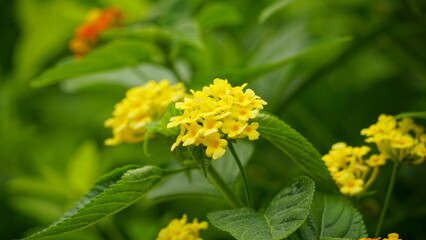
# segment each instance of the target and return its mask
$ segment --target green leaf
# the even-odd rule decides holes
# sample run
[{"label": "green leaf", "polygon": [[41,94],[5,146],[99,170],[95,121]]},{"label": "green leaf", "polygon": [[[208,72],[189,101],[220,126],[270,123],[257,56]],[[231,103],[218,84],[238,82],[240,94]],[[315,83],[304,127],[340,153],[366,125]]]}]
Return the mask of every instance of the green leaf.
[{"label": "green leaf", "polygon": [[105,85],[114,85],[121,86],[125,88],[129,88],[145,84],[147,81],[152,80],[168,79],[171,83],[176,83],[177,81],[175,76],[170,69],[167,68],[158,64],[145,63],[132,67],[124,68],[110,71],[87,75],[67,80],[61,83],[61,89],[69,93],[73,93],[85,89],[92,87],[97,87]]},{"label": "green leaf", "polygon": [[16,43],[14,57],[14,63],[16,74],[16,81],[23,80],[27,83],[27,81],[34,77],[40,71],[44,69],[47,64],[51,62],[64,52],[76,26],[82,22],[90,8],[95,6],[89,4],[77,1],[37,1],[31,0],[29,1],[24,1],[14,4],[16,12],[16,21],[19,25],[19,31],[21,36]]},{"label": "green leaf", "polygon": [[117,169],[101,178],[89,192],[68,212],[59,220],[45,229],[24,239],[31,239],[56,235],[85,228],[92,225],[101,220],[128,207],[139,199],[157,183],[164,177],[172,172],[153,166],[147,166],[140,168],[133,166],[129,166]]},{"label": "green leaf", "polygon": [[191,20],[182,20],[177,23],[167,30],[165,32],[166,35],[169,35],[170,38],[175,41],[180,42],[187,44],[196,48],[203,48],[204,44],[202,40],[198,24],[195,21]]},{"label": "green leaf", "polygon": [[426,119],[426,111],[419,111],[415,112],[407,112],[401,113],[395,116],[398,120],[399,119],[407,117],[416,118]]},{"label": "green leaf", "polygon": [[319,43],[307,48],[297,52],[291,54],[282,59],[275,62],[263,64],[251,67],[247,67],[243,69],[236,69],[224,71],[220,76],[224,76],[228,79],[232,79],[234,83],[235,82],[250,82],[264,75],[279,69],[304,57],[316,52],[343,44],[348,42],[352,40],[352,37],[347,36]]},{"label": "green leaf", "polygon": [[300,177],[293,180],[278,193],[272,201],[264,213],[259,213],[250,208],[245,208],[229,210],[216,211],[208,214],[209,220],[219,229],[230,232],[237,240],[272,240],[285,238],[298,229],[306,219],[309,213],[309,209],[313,198],[315,185],[313,181],[306,177]]},{"label": "green leaf", "polygon": [[203,31],[208,31],[220,27],[234,25],[241,23],[242,19],[240,12],[231,4],[226,2],[212,2],[205,6],[199,13],[196,17]]},{"label": "green leaf", "polygon": [[357,239],[368,236],[367,235],[365,227],[361,214],[353,207],[349,201],[341,196],[329,195],[318,193],[316,192],[309,216],[305,223],[293,234],[289,238],[289,240],[321,240],[329,238],[340,238]]},{"label": "green leaf", "polygon": [[[165,180],[148,195],[148,198],[157,200],[162,199],[192,195],[197,196],[220,197],[221,195],[209,181],[204,176],[199,169],[194,169],[189,172],[191,177],[188,177],[186,173],[179,173]],[[220,173],[228,185],[233,186],[237,178],[240,173],[237,165],[230,151],[227,151],[223,157],[211,162],[212,166]],[[234,145],[235,149],[243,164],[243,165],[247,164],[254,150],[254,145],[250,142],[242,141],[238,141]]]},{"label": "green leaf", "polygon": [[99,155],[97,147],[95,141],[86,141],[78,148],[71,158],[68,163],[67,170],[67,179],[72,189],[79,193],[85,193],[92,185],[94,181],[98,177],[99,161]]},{"label": "green leaf", "polygon": [[153,135],[159,134],[168,137],[176,137],[179,133],[179,131],[177,127],[173,128],[167,128],[167,124],[169,123],[171,117],[176,116],[180,114],[180,110],[176,109],[175,107],[175,103],[173,102],[168,105],[168,106],[166,110],[161,119],[152,122],[146,126],[147,131],[146,132],[144,137],[143,148],[144,152],[148,157],[149,155],[148,150],[148,146],[149,140]]},{"label": "green leaf", "polygon": [[336,186],[327,168],[321,158],[321,156],[317,150],[301,135],[284,122],[271,114],[263,112],[256,119],[259,123],[258,131],[261,137],[266,139],[276,146],[280,150],[289,158],[301,167],[307,174],[316,180],[323,182],[328,185],[334,187]]},{"label": "green leaf", "polygon": [[191,19],[183,19],[172,24],[168,26],[164,26],[160,27],[157,25],[144,25],[137,28],[129,28],[110,30],[101,36],[106,40],[109,40],[117,38],[134,39],[132,40],[147,41],[147,40],[154,41],[163,41],[165,40],[173,42],[182,44],[196,48],[202,49],[204,47],[204,43],[201,35],[200,28],[197,22]]},{"label": "green leaf", "polygon": [[266,7],[261,13],[259,17],[259,23],[263,23],[265,21],[274,14],[280,10],[287,6],[295,0],[279,0]]},{"label": "green leaf", "polygon": [[73,61],[60,65],[56,66],[45,71],[38,77],[32,81],[32,86],[37,87],[45,86],[51,84],[67,79],[74,78],[90,74],[98,73],[123,68],[135,66],[142,62],[151,61],[152,60],[152,48],[146,44],[136,41],[115,41],[98,48],[86,56],[82,59]]}]

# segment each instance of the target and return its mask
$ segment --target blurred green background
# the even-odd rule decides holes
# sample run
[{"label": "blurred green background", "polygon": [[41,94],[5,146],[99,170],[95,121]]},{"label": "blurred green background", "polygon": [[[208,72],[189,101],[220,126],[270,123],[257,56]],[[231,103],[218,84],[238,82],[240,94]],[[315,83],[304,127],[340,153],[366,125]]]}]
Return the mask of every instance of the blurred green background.
[{"label": "blurred green background", "polygon": [[[352,145],[364,144],[359,130],[375,122],[380,113],[395,114],[410,111],[426,110],[426,2],[419,0],[396,1],[386,0],[339,0],[275,1],[271,0],[249,1],[164,0],[160,1],[64,0],[2,0],[0,9],[0,239],[17,239],[41,229],[56,220],[83,195],[100,175],[125,164],[151,164],[165,166],[173,159],[166,145],[159,141],[150,142],[150,156],[144,156],[141,144],[106,147],[102,142],[111,135],[111,130],[103,127],[103,123],[111,114],[115,103],[123,97],[127,88],[140,84],[149,79],[159,80],[166,77],[174,80],[183,79],[189,87],[198,89],[216,77],[228,78],[231,83],[249,82],[249,87],[268,102],[267,110],[279,116],[306,137],[324,155],[336,141],[345,141]],[[128,38],[143,42],[157,52],[159,61],[140,65],[134,68],[71,79],[43,88],[30,88],[30,81],[46,69],[71,56],[67,47],[75,28],[82,23],[88,11],[96,7],[107,7],[115,5],[126,15],[124,29],[105,33],[99,46],[117,38]],[[215,199],[184,198],[158,202],[144,200],[88,229],[64,235],[52,239],[154,239],[158,231],[171,219],[185,214],[204,220],[206,212],[227,207],[226,203]],[[383,232],[399,232],[403,239],[416,240],[426,239],[426,165],[403,166],[399,174],[394,195]],[[304,173],[265,140],[255,141],[256,149],[248,166],[248,172],[254,191],[256,208],[269,202],[276,192],[292,178]],[[373,233],[391,169],[386,165],[373,186],[377,193],[355,201],[365,220],[369,233]],[[202,232],[203,239],[231,239],[227,233],[223,233],[210,226],[209,230]]]}]

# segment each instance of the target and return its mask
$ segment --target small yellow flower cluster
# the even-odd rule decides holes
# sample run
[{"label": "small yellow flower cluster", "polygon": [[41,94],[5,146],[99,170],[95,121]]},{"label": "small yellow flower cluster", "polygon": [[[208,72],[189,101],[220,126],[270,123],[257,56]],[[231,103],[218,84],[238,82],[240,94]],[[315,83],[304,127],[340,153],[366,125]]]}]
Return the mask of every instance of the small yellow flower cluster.
[{"label": "small yellow flower cluster", "polygon": [[181,83],[171,86],[168,80],[161,80],[160,82],[150,81],[143,85],[129,89],[126,94],[126,97],[120,102],[116,104],[113,114],[113,117],[106,120],[104,126],[113,128],[113,137],[106,140],[105,145],[117,145],[123,142],[132,143],[142,141],[146,132],[145,126],[155,120],[161,118],[169,104],[181,100],[185,94],[185,86]]},{"label": "small yellow flower cluster", "polygon": [[[347,146],[347,143],[340,142],[335,144],[334,144],[328,154],[324,155],[322,159],[323,159],[331,174],[343,194],[351,195],[355,195],[363,191],[375,178],[378,166],[385,165],[385,158],[381,155],[374,154],[365,160],[365,156],[371,149],[367,146],[355,147]],[[376,170],[370,175],[370,179],[364,184],[370,170],[370,166]]]},{"label": "small yellow flower cluster", "polygon": [[[388,238],[384,238],[383,240],[401,240],[403,239],[399,239],[399,234],[395,233],[390,233],[389,235],[388,233]],[[379,237],[377,238],[362,238],[358,240],[380,240],[381,238]]]},{"label": "small yellow flower cluster", "polygon": [[192,223],[187,223],[187,218],[186,214],[180,219],[175,219],[170,222],[166,228],[164,228],[160,231],[156,240],[203,240],[199,236],[199,230],[206,229],[208,228],[208,223],[204,221],[199,223],[197,219],[194,219]]},{"label": "small yellow flower cluster", "polygon": [[381,114],[378,119],[378,122],[365,129],[362,129],[361,134],[367,136],[366,143],[375,143],[380,152],[388,159],[391,159],[395,161],[413,164],[419,164],[424,161],[426,154],[426,135],[424,132],[424,128],[415,124],[411,118],[404,118],[398,121],[393,116]]},{"label": "small yellow flower cluster", "polygon": [[[361,135],[367,136],[366,143],[376,143],[379,154],[373,154],[369,157],[364,157],[370,150],[369,146],[354,147],[348,146],[344,143],[338,143],[334,144],[328,154],[324,155],[323,159],[331,174],[343,194],[350,195],[355,195],[365,190],[374,181],[377,176],[379,167],[386,164],[388,159],[401,162],[415,164],[419,164],[424,161],[426,154],[426,136],[423,127],[416,125],[411,118],[404,118],[398,121],[392,116],[381,114],[377,123],[361,131]],[[374,172],[369,174],[372,167]],[[365,181],[368,176],[368,181]]]},{"label": "small yellow flower cluster", "polygon": [[213,83],[199,91],[191,90],[192,98],[185,98],[183,102],[176,103],[176,108],[184,111],[181,116],[172,117],[167,127],[170,128],[180,126],[181,131],[171,149],[173,151],[181,142],[183,146],[193,145],[197,146],[201,144],[206,147],[206,155],[215,159],[222,157],[225,153],[225,147],[229,144],[225,138],[242,138],[247,137],[251,140],[256,140],[259,136],[257,129],[259,125],[257,122],[248,123],[250,120],[255,118],[266,103],[250,89],[243,90],[247,84],[237,87],[232,87],[227,80],[215,79]]}]

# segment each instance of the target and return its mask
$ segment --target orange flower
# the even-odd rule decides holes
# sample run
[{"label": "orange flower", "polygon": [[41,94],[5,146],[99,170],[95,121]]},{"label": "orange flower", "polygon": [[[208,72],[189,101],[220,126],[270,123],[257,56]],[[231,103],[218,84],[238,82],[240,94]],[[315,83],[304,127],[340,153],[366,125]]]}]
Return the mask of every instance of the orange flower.
[{"label": "orange flower", "polygon": [[74,38],[70,41],[69,48],[74,54],[75,58],[80,58],[86,55],[97,42],[101,33],[107,29],[120,26],[123,16],[122,12],[115,8],[108,8],[103,10],[99,9],[94,9],[89,12],[86,18],[86,21],[76,28],[74,35]]}]

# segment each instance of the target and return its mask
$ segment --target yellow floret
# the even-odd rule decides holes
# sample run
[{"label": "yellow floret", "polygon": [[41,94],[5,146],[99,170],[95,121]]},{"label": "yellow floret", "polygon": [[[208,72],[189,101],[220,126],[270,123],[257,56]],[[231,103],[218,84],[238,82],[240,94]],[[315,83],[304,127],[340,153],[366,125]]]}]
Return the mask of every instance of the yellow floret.
[{"label": "yellow floret", "polygon": [[386,159],[384,155],[374,154],[370,156],[371,157],[367,159],[366,162],[370,167],[373,167],[385,165],[386,161]]},{"label": "yellow floret", "polygon": [[203,240],[199,236],[199,230],[208,229],[208,223],[204,221],[199,223],[197,219],[194,219],[192,223],[187,223],[187,217],[185,213],[181,219],[175,219],[170,222],[167,227],[161,229],[156,239],[157,240]]},{"label": "yellow floret", "polygon": [[399,234],[395,233],[390,233],[389,235],[388,233],[388,238],[384,238],[383,240],[401,240],[403,239],[399,239]]},{"label": "yellow floret", "polygon": [[247,137],[251,140],[256,140],[260,136],[256,129],[260,126],[257,122],[249,122],[258,116],[259,112],[266,103],[260,97],[256,96],[253,90],[249,89],[244,90],[247,84],[241,86],[233,87],[225,80],[216,78],[211,85],[205,87],[200,91],[189,90],[192,94],[192,98],[186,98],[181,102],[176,103],[176,108],[182,110],[182,115],[178,116],[172,117],[167,127],[169,128],[181,126],[181,131],[172,147],[174,149],[183,142],[183,146],[203,144],[206,148],[206,155],[215,159],[224,155],[227,144],[226,138],[243,138]]},{"label": "yellow floret", "polygon": [[350,196],[355,195],[363,191],[363,187],[364,183],[362,179],[356,179],[355,178],[348,180],[341,188],[340,190],[343,194],[352,195]]},{"label": "yellow floret", "polygon": [[225,140],[220,138],[220,134],[218,133],[214,133],[204,137],[203,142],[202,140],[203,145],[207,147],[206,151],[206,155],[213,158],[213,159],[217,159],[221,157],[225,154],[225,149],[224,149],[228,144],[229,143]]},{"label": "yellow floret", "polygon": [[185,93],[185,86],[181,83],[171,86],[168,80],[163,80],[159,82],[151,81],[141,86],[132,88],[127,91],[126,96],[122,101],[116,104],[113,114],[113,117],[106,120],[104,126],[113,128],[113,137],[106,140],[105,145],[117,145],[123,142],[132,143],[143,141],[146,131],[146,125],[157,119],[161,118],[169,104],[182,99]]}]

